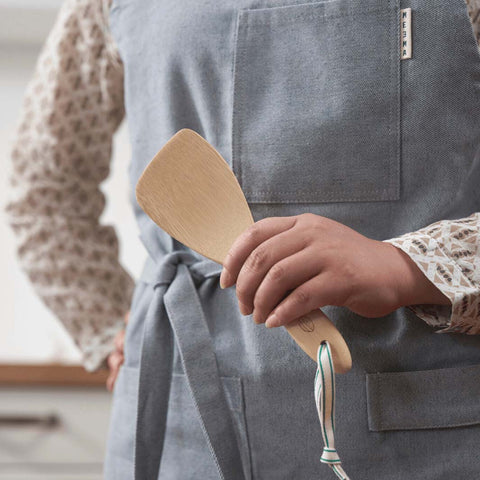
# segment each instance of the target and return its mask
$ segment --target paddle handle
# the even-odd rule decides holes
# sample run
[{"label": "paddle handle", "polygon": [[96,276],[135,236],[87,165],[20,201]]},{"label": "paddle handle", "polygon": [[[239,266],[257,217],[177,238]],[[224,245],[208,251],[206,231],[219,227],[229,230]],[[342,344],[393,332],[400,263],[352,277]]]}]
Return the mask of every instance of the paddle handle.
[{"label": "paddle handle", "polygon": [[316,362],[317,360],[317,350],[322,341],[327,340],[329,341],[332,351],[334,367],[336,373],[346,373],[351,369],[352,363],[351,355],[348,346],[340,333],[331,321],[319,308],[291,322],[285,326],[288,332],[299,346]]}]

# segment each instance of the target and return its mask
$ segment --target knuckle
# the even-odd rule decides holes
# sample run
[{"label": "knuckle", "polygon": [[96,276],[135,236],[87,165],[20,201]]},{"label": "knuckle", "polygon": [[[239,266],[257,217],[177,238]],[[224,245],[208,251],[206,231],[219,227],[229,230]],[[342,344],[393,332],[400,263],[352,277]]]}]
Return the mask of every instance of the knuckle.
[{"label": "knuckle", "polygon": [[311,295],[310,292],[309,292],[304,289],[299,289],[299,290],[295,292],[292,296],[292,300],[294,304],[299,305],[306,304],[304,303],[309,303],[311,299]]},{"label": "knuckle", "polygon": [[311,228],[315,233],[322,232],[325,228],[323,221],[319,219],[315,219],[313,223]]},{"label": "knuckle", "polygon": [[242,303],[246,303],[246,299],[248,299],[250,291],[247,285],[242,284],[244,283],[238,283],[237,281],[236,291],[237,297]]},{"label": "knuckle", "polygon": [[358,267],[352,263],[348,262],[344,262],[344,266],[345,270],[344,277],[347,279],[352,279],[356,281],[358,281],[360,271]]},{"label": "knuckle", "polygon": [[268,261],[268,256],[267,252],[263,249],[257,249],[252,252],[247,262],[247,268],[256,271],[264,267]]},{"label": "knuckle", "polygon": [[254,309],[258,311],[262,311],[265,310],[266,306],[265,298],[261,295],[256,295],[253,302],[254,306]]},{"label": "knuckle", "polygon": [[276,263],[270,270],[269,273],[269,277],[273,280],[277,282],[283,280],[286,276],[285,268],[280,264]]},{"label": "knuckle", "polygon": [[257,242],[257,240],[259,240],[261,234],[260,230],[260,226],[256,223],[255,223],[249,227],[245,233],[247,240],[253,243]]},{"label": "knuckle", "polygon": [[299,216],[303,221],[307,221],[308,222],[314,220],[317,216],[314,214],[310,212],[305,212],[299,215],[301,216]]},{"label": "knuckle", "polygon": [[342,285],[342,289],[350,294],[350,292],[357,291],[360,284],[361,286],[362,280],[360,277],[361,274],[358,269],[351,265],[345,262],[342,266],[337,272],[336,279],[334,276],[334,281],[336,285]]},{"label": "knuckle", "polygon": [[315,216],[309,228],[315,237],[316,238],[318,238],[318,235],[323,233],[328,232],[328,226],[327,226],[324,218],[320,216]]}]

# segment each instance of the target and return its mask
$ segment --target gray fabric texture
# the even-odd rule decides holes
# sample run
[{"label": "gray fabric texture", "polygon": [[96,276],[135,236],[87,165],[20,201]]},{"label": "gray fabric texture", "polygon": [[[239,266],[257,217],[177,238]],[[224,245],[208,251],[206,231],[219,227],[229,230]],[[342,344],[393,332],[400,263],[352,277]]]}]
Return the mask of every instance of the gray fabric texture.
[{"label": "gray fabric texture", "polygon": [[[319,461],[323,446],[313,392],[315,366],[283,328],[267,329],[238,312],[235,288],[220,290],[218,282],[219,267],[179,243],[154,224],[135,203],[134,187],[145,166],[169,138],[181,128],[192,128],[209,141],[230,164],[244,189],[255,220],[310,212],[337,220],[370,237],[381,240],[421,228],[437,220],[464,217],[479,209],[480,147],[480,58],[464,0],[335,0],[307,3],[291,0],[184,0],[114,0],[110,23],[125,66],[126,107],[132,146],[130,170],[132,203],[149,258],[135,292],[125,346],[125,363],[116,384],[105,470],[107,479],[149,479],[255,480],[332,479],[334,474]],[[439,334],[404,307],[376,320],[365,318],[341,307],[323,307],[350,346],[354,367],[346,375],[336,375],[336,446],[346,471],[355,480],[442,480],[476,478],[480,473],[478,392],[480,357],[480,337],[453,333]],[[413,58],[400,61],[399,8],[412,7]]]}]

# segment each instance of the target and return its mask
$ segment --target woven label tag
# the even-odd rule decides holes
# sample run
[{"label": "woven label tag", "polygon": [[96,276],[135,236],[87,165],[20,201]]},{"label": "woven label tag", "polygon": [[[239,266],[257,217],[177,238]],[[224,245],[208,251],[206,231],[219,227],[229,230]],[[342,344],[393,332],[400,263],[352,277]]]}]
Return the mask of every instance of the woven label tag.
[{"label": "woven label tag", "polygon": [[401,59],[407,59],[411,58],[412,54],[412,49],[411,26],[411,8],[400,9],[400,19],[401,41],[400,47],[401,49]]}]

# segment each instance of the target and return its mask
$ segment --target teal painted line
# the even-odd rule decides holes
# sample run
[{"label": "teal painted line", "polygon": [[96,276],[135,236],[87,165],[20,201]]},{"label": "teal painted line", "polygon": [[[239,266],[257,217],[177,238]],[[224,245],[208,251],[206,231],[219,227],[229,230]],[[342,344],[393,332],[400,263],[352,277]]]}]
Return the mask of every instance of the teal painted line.
[{"label": "teal painted line", "polygon": [[329,347],[327,351],[328,353],[329,360],[331,371],[332,392],[332,402],[331,417],[333,435],[335,432],[334,411],[335,398],[335,394],[334,383],[335,382],[333,370],[333,366],[331,357],[330,344]]},{"label": "teal painted line", "polygon": [[[323,428],[325,436],[326,442],[326,446],[329,447],[329,445],[327,433],[325,427],[325,418],[324,414],[325,410],[325,388],[323,388],[323,404],[324,406],[322,414],[323,414]],[[321,370],[322,380],[322,384],[324,387],[325,383],[325,379],[324,376],[323,367],[320,360],[319,365]],[[321,344],[320,349],[320,357],[323,350],[323,348],[324,344]]]},{"label": "teal painted line", "polygon": [[347,480],[347,477],[344,476],[336,467],[337,466],[332,466],[332,467],[334,471],[341,480]]}]

